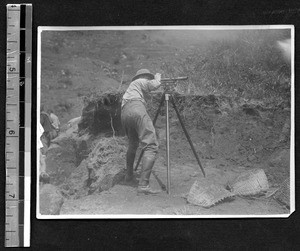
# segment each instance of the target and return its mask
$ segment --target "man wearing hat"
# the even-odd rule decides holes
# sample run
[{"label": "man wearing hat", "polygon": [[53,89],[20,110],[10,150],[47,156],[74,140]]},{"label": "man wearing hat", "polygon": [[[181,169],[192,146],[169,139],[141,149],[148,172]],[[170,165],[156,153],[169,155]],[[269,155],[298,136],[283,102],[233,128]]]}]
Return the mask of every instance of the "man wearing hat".
[{"label": "man wearing hat", "polygon": [[152,189],[149,185],[149,180],[158,150],[158,143],[153,123],[146,110],[146,103],[145,99],[151,91],[155,90],[160,86],[161,74],[156,73],[155,76],[146,69],[140,69],[133,78],[128,88],[123,96],[122,102],[121,121],[129,140],[129,144],[126,156],[126,173],[125,180],[129,182],[133,180],[133,168],[136,151],[140,143],[144,150],[144,154],[142,162],[142,167],[140,179],[138,187],[138,193],[149,194],[155,194],[160,192]]}]

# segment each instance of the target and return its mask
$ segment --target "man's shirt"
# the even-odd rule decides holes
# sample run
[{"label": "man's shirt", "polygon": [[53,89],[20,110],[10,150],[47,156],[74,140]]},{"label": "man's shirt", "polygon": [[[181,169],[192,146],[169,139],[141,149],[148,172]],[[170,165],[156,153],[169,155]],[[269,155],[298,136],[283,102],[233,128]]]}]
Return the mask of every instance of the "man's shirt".
[{"label": "man's shirt", "polygon": [[137,79],[131,83],[123,96],[122,102],[122,106],[121,104],[122,108],[128,100],[139,100],[145,104],[146,104],[145,98],[149,92],[150,92],[159,88],[160,84],[160,82],[154,79],[155,80],[150,80],[139,78],[141,79]]}]

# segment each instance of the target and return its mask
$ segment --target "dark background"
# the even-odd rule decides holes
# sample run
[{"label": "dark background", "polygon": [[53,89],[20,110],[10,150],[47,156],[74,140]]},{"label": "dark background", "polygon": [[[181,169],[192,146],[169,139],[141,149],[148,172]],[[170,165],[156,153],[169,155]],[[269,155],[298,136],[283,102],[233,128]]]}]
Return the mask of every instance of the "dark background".
[{"label": "dark background", "polygon": [[[299,215],[297,211],[287,219],[234,219],[150,220],[37,220],[35,215],[36,199],[36,153],[33,148],[32,155],[32,180],[31,229],[31,247],[56,248],[131,249],[153,250],[160,249],[251,249],[255,248],[275,250],[282,249],[296,249],[300,243],[299,236],[300,224]],[[33,3],[33,58],[36,59],[37,31],[37,26],[83,26],[162,25],[242,25],[291,24],[295,25],[296,43],[296,59],[295,74],[299,73],[299,59],[297,55],[297,49],[299,45],[297,37],[299,31],[300,15],[300,1],[261,1],[247,0],[241,1],[235,0],[219,1],[215,0],[171,1],[159,1],[149,0],[145,1],[79,0],[45,0],[43,1],[24,1],[24,3]],[[5,71],[6,31],[6,4],[23,3],[19,1],[7,1],[1,2],[0,15],[1,38],[0,47],[1,56],[0,79],[0,103],[1,128],[0,141],[1,157],[4,157],[5,145],[5,109],[6,75]],[[5,158],[1,158],[0,163],[0,182],[1,241],[0,245],[4,246],[5,206],[4,200],[5,182]],[[36,61],[33,59],[33,81],[32,142],[36,142],[35,112],[36,102]],[[299,199],[299,182],[296,186],[296,206]],[[297,97],[299,93],[296,76],[295,84]],[[300,180],[296,169],[296,182]],[[299,113],[296,105],[296,118]],[[296,142],[296,153],[298,148]]]}]

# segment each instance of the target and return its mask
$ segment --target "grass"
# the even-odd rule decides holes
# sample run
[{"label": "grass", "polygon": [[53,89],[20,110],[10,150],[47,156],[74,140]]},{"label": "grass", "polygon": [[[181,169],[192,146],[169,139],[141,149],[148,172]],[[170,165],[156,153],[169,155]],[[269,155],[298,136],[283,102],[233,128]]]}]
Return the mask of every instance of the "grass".
[{"label": "grass", "polygon": [[262,31],[244,31],[236,41],[218,41],[212,42],[203,49],[194,49],[190,55],[183,57],[172,62],[162,62],[161,67],[164,76],[189,76],[189,83],[179,84],[179,89],[185,92],[192,88],[195,93],[204,95],[213,94],[221,94],[232,97],[251,99],[257,99],[270,102],[278,102],[290,98],[290,66],[286,64],[277,47],[276,42],[280,39],[286,38],[287,32],[278,33]]}]

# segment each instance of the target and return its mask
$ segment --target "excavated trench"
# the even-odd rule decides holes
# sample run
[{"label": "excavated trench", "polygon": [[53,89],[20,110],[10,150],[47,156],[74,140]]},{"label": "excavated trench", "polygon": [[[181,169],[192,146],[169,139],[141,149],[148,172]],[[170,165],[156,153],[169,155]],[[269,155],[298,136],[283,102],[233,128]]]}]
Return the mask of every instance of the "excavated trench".
[{"label": "excavated trench", "polygon": [[[217,161],[224,163],[227,167],[263,168],[266,173],[271,185],[278,186],[284,182],[289,176],[289,140],[290,112],[287,105],[278,107],[267,107],[262,102],[235,100],[228,97],[211,95],[207,96],[191,95],[182,95],[176,94],[174,97],[175,103],[187,128],[197,152],[203,163]],[[127,142],[120,119],[122,91],[102,94],[86,100],[82,113],[82,118],[77,127],[71,128],[62,134],[55,142],[55,147],[50,148],[46,161],[47,169],[51,174],[53,184],[57,185],[67,198],[78,198],[108,190],[115,185],[122,182]],[[193,159],[189,148],[174,109],[170,107],[170,137],[172,144],[171,159],[183,165]],[[162,108],[156,126],[157,133],[160,144],[160,152],[165,152],[165,109]],[[162,93],[156,93],[149,99],[147,108],[153,120],[161,99]],[[224,164],[218,164],[215,168],[223,168]]]}]

